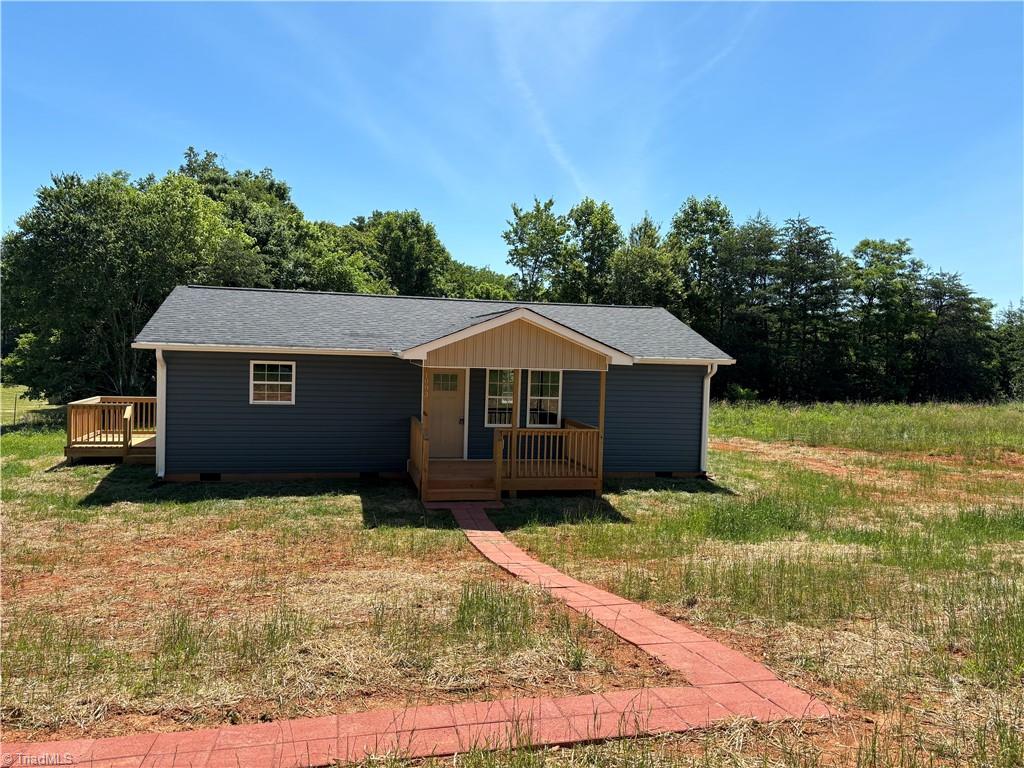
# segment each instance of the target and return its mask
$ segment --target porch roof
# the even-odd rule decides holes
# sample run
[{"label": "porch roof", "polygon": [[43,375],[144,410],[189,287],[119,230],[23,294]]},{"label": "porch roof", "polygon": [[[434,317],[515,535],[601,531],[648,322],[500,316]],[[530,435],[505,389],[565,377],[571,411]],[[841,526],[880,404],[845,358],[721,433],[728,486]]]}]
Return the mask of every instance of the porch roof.
[{"label": "porch roof", "polygon": [[171,293],[136,338],[136,348],[261,348],[316,352],[345,351],[360,354],[384,354],[401,356],[403,352],[448,336],[460,330],[482,324],[519,307],[595,342],[595,348],[612,349],[638,362],[713,362],[727,365],[734,360],[661,307],[514,302],[191,286],[179,286]]}]

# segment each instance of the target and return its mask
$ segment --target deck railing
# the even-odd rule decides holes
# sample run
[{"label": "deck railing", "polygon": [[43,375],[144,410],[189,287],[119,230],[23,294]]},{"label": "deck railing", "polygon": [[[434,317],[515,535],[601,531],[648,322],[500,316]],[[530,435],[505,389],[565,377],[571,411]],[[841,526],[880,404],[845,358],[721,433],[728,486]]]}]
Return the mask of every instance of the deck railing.
[{"label": "deck railing", "polygon": [[600,433],[597,428],[582,422],[566,419],[562,428],[496,429],[494,452],[497,478],[514,486],[514,480],[529,478],[597,478]]},{"label": "deck railing", "polygon": [[417,417],[410,417],[410,458],[409,473],[418,490],[422,491],[427,485],[429,470],[429,439],[424,435],[421,422]]},{"label": "deck railing", "polygon": [[103,447],[122,446],[126,452],[131,447],[133,435],[156,433],[156,397],[106,396],[97,396],[69,403],[67,407],[67,446],[92,446]]}]

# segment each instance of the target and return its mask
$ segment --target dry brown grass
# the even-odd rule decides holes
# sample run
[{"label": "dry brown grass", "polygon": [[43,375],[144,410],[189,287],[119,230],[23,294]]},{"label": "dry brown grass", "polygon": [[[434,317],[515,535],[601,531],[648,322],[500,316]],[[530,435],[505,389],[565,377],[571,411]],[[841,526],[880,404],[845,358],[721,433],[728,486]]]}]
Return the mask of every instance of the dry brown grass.
[{"label": "dry brown grass", "polygon": [[[547,693],[560,694],[683,682],[641,652],[547,599],[539,590],[515,584],[470,549],[445,512],[428,518],[403,486],[306,488],[250,487],[238,492],[229,487],[147,489],[150,482],[146,469],[89,466],[66,468],[50,455],[24,461],[29,473],[11,477],[5,488],[2,589],[5,648],[4,736],[13,739],[73,738],[303,716],[422,703]],[[465,584],[493,583],[532,617],[521,638],[496,648],[487,636],[466,636],[452,628]],[[89,497],[115,473],[126,487],[113,503],[95,503]]]}]

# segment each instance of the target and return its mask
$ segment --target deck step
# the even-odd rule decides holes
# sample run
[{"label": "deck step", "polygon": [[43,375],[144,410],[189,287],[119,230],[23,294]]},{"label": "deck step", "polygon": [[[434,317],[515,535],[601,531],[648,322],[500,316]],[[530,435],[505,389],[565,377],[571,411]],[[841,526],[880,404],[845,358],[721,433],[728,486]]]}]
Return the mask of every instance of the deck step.
[{"label": "deck step", "polygon": [[469,501],[496,500],[499,496],[493,487],[488,489],[476,488],[431,488],[426,489],[423,495],[423,501]]}]

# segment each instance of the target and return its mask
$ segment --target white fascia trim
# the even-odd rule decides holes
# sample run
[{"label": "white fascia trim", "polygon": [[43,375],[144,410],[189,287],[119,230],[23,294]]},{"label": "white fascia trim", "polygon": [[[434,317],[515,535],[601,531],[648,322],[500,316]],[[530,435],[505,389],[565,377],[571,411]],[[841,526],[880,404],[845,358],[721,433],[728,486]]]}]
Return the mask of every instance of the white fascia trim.
[{"label": "white fascia trim", "polygon": [[706,366],[713,365],[717,366],[732,365],[736,363],[736,360],[731,358],[673,358],[651,357],[635,357],[633,361],[637,364],[654,364],[677,365],[697,365]]},{"label": "white fascia trim", "polygon": [[632,365],[634,358],[626,353],[597,341],[562,324],[545,317],[527,308],[519,307],[499,316],[399,352],[398,356],[403,359],[425,360],[428,352],[518,320],[529,322],[583,347],[607,356],[610,364],[623,365]]},{"label": "white fascia trim", "polygon": [[135,342],[131,345],[133,349],[147,349],[167,351],[220,352],[230,352],[260,354],[311,355],[342,355],[353,356],[398,357],[395,351],[326,348],[292,347],[237,345],[189,344],[148,342]]}]

